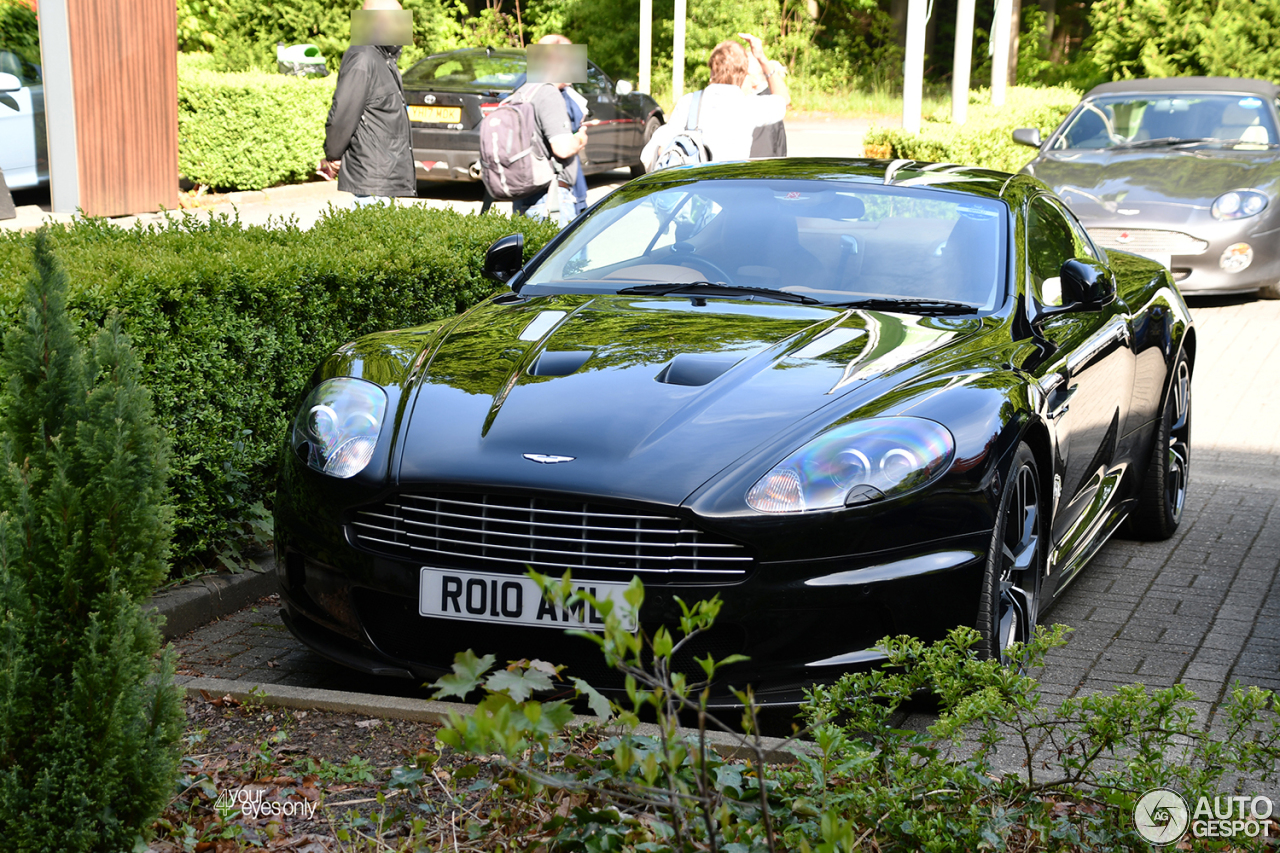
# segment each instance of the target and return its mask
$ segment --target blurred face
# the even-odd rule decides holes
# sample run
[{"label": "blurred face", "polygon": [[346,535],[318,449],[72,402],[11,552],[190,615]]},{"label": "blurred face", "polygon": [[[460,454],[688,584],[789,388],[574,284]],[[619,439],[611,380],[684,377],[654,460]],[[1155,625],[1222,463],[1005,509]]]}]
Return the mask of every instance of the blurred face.
[{"label": "blurred face", "polygon": [[413,44],[412,31],[412,12],[405,10],[378,9],[380,10],[361,10],[352,12],[351,29],[351,45],[377,45],[381,46],[408,45]]},{"label": "blurred face", "polygon": [[551,83],[563,86],[571,83],[587,81],[587,46],[567,44],[537,44],[528,46],[526,51],[528,79],[529,83]]}]

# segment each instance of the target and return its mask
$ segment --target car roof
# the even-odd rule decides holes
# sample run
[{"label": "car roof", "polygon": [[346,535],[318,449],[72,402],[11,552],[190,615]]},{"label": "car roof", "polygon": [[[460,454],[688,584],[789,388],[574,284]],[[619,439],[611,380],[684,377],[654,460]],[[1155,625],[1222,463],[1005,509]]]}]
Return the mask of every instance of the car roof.
[{"label": "car roof", "polygon": [[643,185],[718,179],[795,180],[829,180],[895,186],[914,186],[952,191],[999,199],[1012,179],[1022,180],[1026,177],[977,167],[945,163],[931,163],[908,160],[882,160],[843,158],[783,158],[693,165],[660,170],[638,179],[632,184]]},{"label": "car roof", "polygon": [[1084,97],[1089,98],[1100,95],[1118,94],[1171,93],[1247,93],[1271,98],[1280,97],[1280,85],[1268,81],[1248,78],[1191,76],[1185,77],[1150,78],[1119,81],[1101,84],[1090,90]]}]

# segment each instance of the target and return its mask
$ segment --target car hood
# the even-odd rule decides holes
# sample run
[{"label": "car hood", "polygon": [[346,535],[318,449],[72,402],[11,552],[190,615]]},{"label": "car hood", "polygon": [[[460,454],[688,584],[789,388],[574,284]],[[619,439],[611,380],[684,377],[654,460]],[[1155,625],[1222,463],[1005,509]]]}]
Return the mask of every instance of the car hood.
[{"label": "car hood", "polygon": [[1175,224],[1186,222],[1199,210],[1206,211],[1217,196],[1232,189],[1263,188],[1276,182],[1279,171],[1280,151],[1245,151],[1206,149],[1190,149],[1149,151],[1140,149],[1125,151],[1076,151],[1042,154],[1025,169],[1054,189],[1080,218],[1092,224],[1110,221],[1133,223],[1153,221]]},{"label": "car hood", "polygon": [[[437,340],[414,375],[397,474],[401,483],[428,482],[569,491],[676,505],[732,462],[817,410],[849,394],[862,395],[841,405],[842,414],[919,375],[932,355],[979,329],[983,320],[927,317],[774,303],[663,297],[569,295],[485,303],[464,315]],[[569,458],[562,462],[538,461],[525,455]]]}]

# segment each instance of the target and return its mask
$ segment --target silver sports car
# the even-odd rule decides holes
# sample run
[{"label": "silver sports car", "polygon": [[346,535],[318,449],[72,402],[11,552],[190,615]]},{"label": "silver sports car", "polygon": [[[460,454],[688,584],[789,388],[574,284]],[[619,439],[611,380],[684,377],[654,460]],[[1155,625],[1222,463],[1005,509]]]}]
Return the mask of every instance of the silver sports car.
[{"label": "silver sports car", "polygon": [[1280,298],[1280,85],[1260,80],[1213,77],[1184,77],[1113,82],[1094,87],[1056,130],[1043,139],[1039,129],[1025,128],[1013,132],[1014,141],[1039,148],[1039,155],[1022,170],[1046,182],[1071,208],[1099,245],[1144,255],[1166,264],[1185,294],[1260,292],[1263,297]]}]

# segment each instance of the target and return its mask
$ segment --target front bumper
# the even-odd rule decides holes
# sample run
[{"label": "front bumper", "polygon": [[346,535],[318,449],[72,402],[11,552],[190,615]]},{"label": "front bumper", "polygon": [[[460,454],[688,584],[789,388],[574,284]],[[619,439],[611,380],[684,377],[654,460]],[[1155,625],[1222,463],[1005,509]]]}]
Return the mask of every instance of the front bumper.
[{"label": "front bumper", "polygon": [[[1178,225],[1168,225],[1153,223],[1123,223],[1108,220],[1085,222],[1086,228],[1104,248],[1131,252],[1166,261],[1181,292],[1185,295],[1201,295],[1247,293],[1280,281],[1280,229],[1253,231],[1248,223],[1216,221]],[[1151,232],[1187,235],[1205,245],[1202,251],[1194,253],[1163,253],[1158,245],[1153,250],[1143,246],[1143,235]],[[1246,269],[1234,273],[1223,270],[1220,261],[1226,248],[1242,241],[1253,248],[1253,260]],[[1116,240],[1117,233],[1129,235],[1130,243]],[[1097,236],[1100,232],[1106,236],[1102,240]]]},{"label": "front bumper", "polygon": [[[738,705],[732,689],[752,685],[761,704],[791,705],[802,701],[804,688],[883,661],[875,646],[884,636],[908,634],[928,641],[941,638],[953,626],[974,624],[989,531],[979,531],[866,554],[758,564],[739,582],[679,583],[647,582],[640,625],[650,636],[659,624],[675,629],[681,612],[676,596],[686,602],[719,596],[724,605],[713,629],[693,639],[674,659],[676,670],[699,675],[696,657],[746,654],[751,660],[725,668],[712,686],[711,703],[722,707]],[[567,666],[565,675],[579,677],[606,693],[622,691],[622,676],[608,669],[596,645],[556,629],[427,618],[418,614],[419,572],[424,563],[368,553],[346,542],[289,528],[277,526],[278,570],[286,624],[301,641],[334,662],[370,674],[432,680],[449,671],[455,654],[469,648],[478,655],[494,654],[499,662],[532,657]],[[431,567],[451,568],[434,558]]]}]

